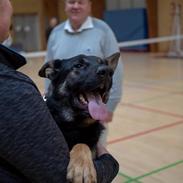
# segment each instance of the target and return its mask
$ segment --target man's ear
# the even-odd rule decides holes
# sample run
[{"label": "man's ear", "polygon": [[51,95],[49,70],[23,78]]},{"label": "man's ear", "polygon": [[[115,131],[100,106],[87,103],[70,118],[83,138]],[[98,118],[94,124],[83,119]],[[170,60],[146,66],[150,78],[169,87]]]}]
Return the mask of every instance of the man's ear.
[{"label": "man's ear", "polygon": [[44,64],[41,68],[38,73],[40,77],[49,78],[50,80],[54,80],[53,79],[56,75],[58,72],[58,70],[55,66],[57,65],[54,63],[59,62],[61,62],[61,60],[52,60],[54,61],[50,61]]},{"label": "man's ear", "polygon": [[106,58],[107,61],[109,65],[113,71],[116,69],[120,55],[120,54],[121,53],[117,52],[112,55]]}]

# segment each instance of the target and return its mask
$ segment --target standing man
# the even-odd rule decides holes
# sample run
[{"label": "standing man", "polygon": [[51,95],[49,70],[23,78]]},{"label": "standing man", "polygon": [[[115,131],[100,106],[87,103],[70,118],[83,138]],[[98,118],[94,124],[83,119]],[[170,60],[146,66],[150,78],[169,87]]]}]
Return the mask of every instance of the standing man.
[{"label": "standing man", "polygon": [[[79,54],[92,55],[97,56],[102,58],[106,58],[114,53],[119,52],[119,50],[117,42],[113,32],[107,24],[101,20],[91,17],[91,12],[92,0],[65,0],[65,11],[68,17],[68,19],[64,22],[59,25],[53,30],[48,43],[46,62],[55,59],[64,59],[75,56]],[[120,58],[117,67],[113,77],[113,84],[109,100],[107,104],[110,111],[111,111],[112,115],[121,99],[122,87],[122,63]],[[103,139],[103,144],[107,143],[106,142],[106,134],[104,134]],[[46,91],[50,82],[46,81]],[[106,126],[106,122],[104,125]]]}]

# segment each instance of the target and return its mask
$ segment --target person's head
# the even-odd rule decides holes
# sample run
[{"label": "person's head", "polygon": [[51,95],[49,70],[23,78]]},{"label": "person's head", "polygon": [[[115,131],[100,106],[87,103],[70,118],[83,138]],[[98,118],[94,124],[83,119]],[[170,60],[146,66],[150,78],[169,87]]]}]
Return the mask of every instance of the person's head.
[{"label": "person's head", "polygon": [[70,20],[71,24],[74,29],[78,29],[84,22],[89,15],[90,15],[91,11],[91,0],[65,0],[65,11],[67,15],[69,20]]},{"label": "person's head", "polygon": [[49,22],[50,27],[55,27],[58,23],[58,19],[56,17],[52,17]]},{"label": "person's head", "polygon": [[9,33],[9,29],[11,25],[11,18],[13,10],[12,11],[12,6],[10,0],[0,0],[0,43],[1,43],[8,37]]}]

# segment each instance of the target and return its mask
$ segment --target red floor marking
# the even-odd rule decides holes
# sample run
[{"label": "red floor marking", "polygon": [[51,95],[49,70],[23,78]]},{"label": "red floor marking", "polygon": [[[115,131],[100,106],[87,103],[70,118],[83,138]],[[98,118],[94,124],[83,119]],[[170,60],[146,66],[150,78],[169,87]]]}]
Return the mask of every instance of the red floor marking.
[{"label": "red floor marking", "polygon": [[179,121],[177,121],[177,122],[166,125],[165,125],[155,128],[145,131],[140,132],[132,135],[127,136],[112,140],[108,141],[107,145],[108,144],[112,144],[123,141],[132,139],[133,138],[134,138],[148,134],[152,132],[160,131],[161,130],[175,126],[183,124],[183,120]]},{"label": "red floor marking", "polygon": [[182,91],[173,93],[174,94],[183,95],[183,91],[181,92]]},{"label": "red floor marking", "polygon": [[183,119],[183,115],[173,113],[159,110],[151,108],[149,108],[133,104],[127,103],[122,102],[121,104],[120,102],[120,105],[134,108],[143,110],[151,112],[155,112],[161,114],[170,116],[174,117],[181,118]]}]

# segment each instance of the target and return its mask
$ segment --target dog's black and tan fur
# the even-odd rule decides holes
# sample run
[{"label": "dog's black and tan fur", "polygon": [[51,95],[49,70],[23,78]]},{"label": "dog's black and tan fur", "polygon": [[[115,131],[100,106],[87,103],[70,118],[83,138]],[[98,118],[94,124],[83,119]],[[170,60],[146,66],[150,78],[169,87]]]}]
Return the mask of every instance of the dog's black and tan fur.
[{"label": "dog's black and tan fur", "polygon": [[[71,159],[78,159],[83,152],[83,156],[87,156],[91,160],[91,154],[88,149],[86,154],[86,149],[82,152],[84,145],[82,144],[87,144],[92,152],[100,137],[101,133],[104,128],[101,123],[91,117],[88,111],[88,97],[95,96],[101,96],[103,102],[106,103],[108,99],[110,89],[112,85],[112,77],[118,61],[120,54],[116,53],[111,56],[105,59],[101,59],[95,56],[90,56],[80,55],[73,57],[69,59],[51,61],[47,63],[43,66],[39,72],[39,76],[49,78],[51,81],[51,86],[47,96],[47,101],[46,101],[50,111],[61,130],[69,146],[70,151],[72,148],[71,154],[75,153],[71,157]],[[95,182],[96,178],[96,172],[94,172],[93,176],[88,176],[91,181]],[[69,174],[68,178],[74,180],[72,176],[75,176],[69,168]],[[89,164],[88,159],[86,165],[87,166],[94,166]],[[72,165],[68,167],[74,166],[78,166],[76,165]],[[78,148],[78,143],[81,146]]]}]

